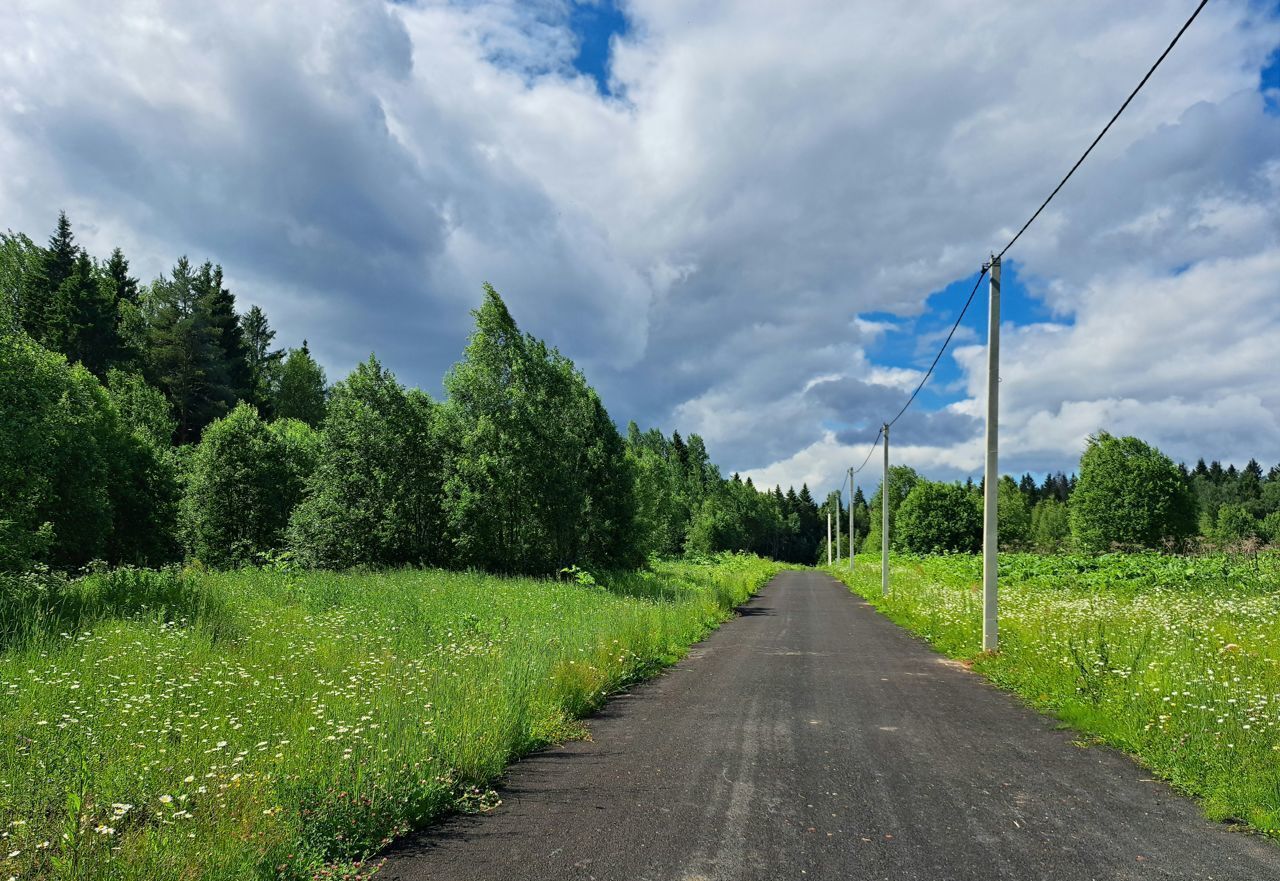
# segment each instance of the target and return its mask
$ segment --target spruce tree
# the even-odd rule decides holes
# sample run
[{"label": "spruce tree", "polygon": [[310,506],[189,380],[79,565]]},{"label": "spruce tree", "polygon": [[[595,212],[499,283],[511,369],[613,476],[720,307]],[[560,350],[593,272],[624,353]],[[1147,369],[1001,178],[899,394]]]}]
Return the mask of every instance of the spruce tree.
[{"label": "spruce tree", "polygon": [[240,319],[241,331],[245,347],[248,370],[250,401],[269,414],[279,376],[284,350],[270,348],[276,333],[269,325],[265,312],[258,305],[253,305]]},{"label": "spruce tree", "polygon": [[214,332],[219,354],[217,369],[219,383],[224,389],[228,406],[250,397],[252,382],[247,354],[239,317],[235,310],[235,298],[231,291],[225,287],[222,267],[206,261],[197,274],[197,285]]},{"label": "spruce tree", "polygon": [[229,393],[225,383],[220,335],[208,311],[208,299],[202,296],[198,277],[185,256],[176,264],[169,278],[162,276],[151,285],[147,297],[148,330],[147,377],[162,390],[173,404],[178,424],[174,439],[180,444],[197,441],[207,423],[228,412]]},{"label": "spruce tree", "polygon": [[116,347],[112,366],[131,371],[141,371],[145,360],[146,344],[146,323],[142,311],[141,291],[137,279],[129,275],[129,264],[121,249],[117,247],[101,270],[100,285],[106,289],[106,297],[113,305],[116,329],[115,338]]}]

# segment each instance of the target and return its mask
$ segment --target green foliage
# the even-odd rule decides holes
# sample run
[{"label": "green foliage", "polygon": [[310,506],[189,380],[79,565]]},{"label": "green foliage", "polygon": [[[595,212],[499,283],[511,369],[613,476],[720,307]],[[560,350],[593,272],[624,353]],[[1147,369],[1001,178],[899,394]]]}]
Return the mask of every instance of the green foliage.
[{"label": "green foliage", "polygon": [[1243,504],[1229,503],[1220,506],[1210,537],[1221,545],[1230,545],[1258,537],[1261,525]]},{"label": "green foliage", "polygon": [[962,485],[918,480],[897,509],[895,539],[902,548],[917,553],[970,552],[980,549],[982,537],[982,518],[979,499]]},{"label": "green foliage", "polygon": [[301,420],[316,429],[325,421],[327,406],[326,376],[322,368],[311,355],[305,340],[301,348],[290,350],[279,370],[279,376],[274,399],[274,409],[277,417]]},{"label": "green foliage", "polygon": [[202,280],[184,256],[176,264],[170,277],[161,276],[150,287],[143,302],[147,318],[147,375],[172,402],[178,425],[175,437],[179,443],[195,442],[206,425],[226,413],[234,402],[234,394],[228,385],[223,357],[221,331],[209,311],[209,303],[201,287]]},{"label": "green foliage", "polygon": [[1052,498],[1042,498],[1035,506],[1032,512],[1031,539],[1036,549],[1045,552],[1056,552],[1066,549],[1070,541],[1070,524],[1067,504]]},{"label": "green foliage", "polygon": [[475,312],[476,326],[462,359],[445,378],[449,399],[441,409],[441,437],[447,445],[444,508],[457,562],[493,571],[547,574],[576,562],[599,566],[625,565],[640,558],[633,521],[633,476],[620,438],[597,396],[571,361],[536,338],[521,333],[497,292],[486,284],[484,304]]},{"label": "green foliage", "polygon": [[[274,410],[274,400],[281,373],[284,350],[271,348],[276,333],[270,326],[265,312],[255,304],[240,319],[241,332],[245,350],[248,389],[247,400],[259,406],[260,412],[270,416]],[[322,375],[320,384],[323,389],[324,380]]]},{"label": "green foliage", "polygon": [[80,365],[68,365],[64,357],[41,347],[24,334],[0,337],[0,510],[5,512],[0,562],[6,568],[17,568],[37,562],[78,567],[94,559],[129,562],[163,562],[173,552],[166,519],[174,497],[173,474],[163,456],[142,436],[130,430],[100,382]]},{"label": "green foliage", "polygon": [[[1019,550],[1027,548],[1031,544],[1032,521],[1032,513],[1026,497],[1012,477],[1006,475],[1000,477],[997,487],[998,544],[1001,550]],[[978,509],[981,517],[981,504]]]},{"label": "green foliage", "polygon": [[[915,470],[907,466],[889,466],[889,502],[890,548],[900,547],[895,527],[896,513],[911,491],[921,478]],[[862,545],[865,550],[878,553],[882,544],[881,532],[882,522],[882,487],[875,492],[868,504],[869,528]]]},{"label": "green foliage", "polygon": [[26,234],[10,232],[0,233],[0,333],[15,333],[24,328],[28,307],[28,297],[40,269],[42,250]]},{"label": "green foliage", "polygon": [[1280,511],[1273,511],[1265,516],[1259,524],[1259,535],[1273,546],[1280,547]]},{"label": "green foliage", "polygon": [[423,392],[407,391],[372,357],[333,389],[319,445],[318,463],[307,481],[306,498],[292,516],[289,544],[303,564],[336,569],[359,565],[395,565],[433,563],[441,559],[444,540],[440,507],[441,448],[436,435],[436,407]]},{"label": "green foliage", "polygon": [[1097,552],[1116,546],[1157,548],[1167,542],[1181,542],[1195,533],[1196,504],[1187,481],[1174,463],[1157,449],[1134,437],[1117,438],[1105,432],[1089,439],[1081,461],[1079,482],[1072,496],[1069,515],[1073,540],[1079,549]]},{"label": "green foliage", "polygon": [[302,494],[304,479],[314,459],[314,444],[298,438],[285,439],[299,430],[287,425],[278,430],[261,420],[254,406],[240,403],[228,416],[209,425],[193,455],[182,508],[185,538],[192,556],[211,567],[228,568],[259,562],[266,555],[282,547],[290,515]]},{"label": "green foliage", "polygon": [[147,383],[141,375],[113,368],[108,373],[106,380],[107,390],[125,425],[159,451],[169,447],[177,424],[168,401],[160,391]]},{"label": "green foliage", "polygon": [[0,859],[3,875],[63,881],[198,878],[224,881],[345,877],[343,864],[374,856],[387,840],[453,811],[492,801],[489,786],[512,758],[581,730],[573,721],[613,693],[675,661],[778,570],[759,558],[728,557],[701,564],[659,564],[655,571],[600,576],[590,584],[404,570],[360,575],[252,570],[225,573],[122,571],[59,584],[26,584],[13,589],[0,577],[0,621],[36,620],[0,657],[0,743],[24,745],[0,752],[0,827],[7,835]]}]

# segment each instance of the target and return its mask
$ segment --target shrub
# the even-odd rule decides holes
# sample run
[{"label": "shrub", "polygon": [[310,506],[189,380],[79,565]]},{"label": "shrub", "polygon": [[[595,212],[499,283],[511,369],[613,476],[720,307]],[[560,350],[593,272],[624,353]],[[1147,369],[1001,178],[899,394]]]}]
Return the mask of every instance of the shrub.
[{"label": "shrub", "polygon": [[217,420],[207,427],[191,459],[188,483],[183,501],[183,518],[187,542],[193,555],[212,567],[232,567],[257,562],[266,554],[282,547],[290,515],[301,497],[309,461],[313,461],[314,442],[305,439],[306,425],[289,421],[278,427],[263,422],[253,406],[241,403],[224,419]]}]

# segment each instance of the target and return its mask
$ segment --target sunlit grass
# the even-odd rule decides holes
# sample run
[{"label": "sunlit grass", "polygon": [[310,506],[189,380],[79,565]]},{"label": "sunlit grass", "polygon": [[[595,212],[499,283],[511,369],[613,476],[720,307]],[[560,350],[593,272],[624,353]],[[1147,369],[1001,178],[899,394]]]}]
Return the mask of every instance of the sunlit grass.
[{"label": "sunlit grass", "polygon": [[1216,819],[1241,819],[1276,836],[1280,827],[1280,555],[1234,558],[1223,555],[1186,558],[1159,555],[1045,556],[1001,554],[1000,651],[994,656],[981,654],[981,560],[978,556],[891,557],[892,595],[881,598],[879,556],[859,557],[853,575],[841,566],[830,571],[892,618],[954,657],[971,659],[976,670],[1077,727],[1127,751],[1183,789],[1202,798],[1207,814]]},{"label": "sunlit grass", "polygon": [[[605,587],[427,571],[351,575],[250,570],[224,574],[127,572],[94,576],[54,602],[44,594],[8,604],[7,647],[0,665],[0,878],[129,879],[311,877],[369,857],[392,837],[452,810],[486,807],[493,799],[486,786],[514,756],[575,732],[573,720],[596,706],[606,694],[673,661],[766,581],[777,566],[741,556],[709,564],[659,564],[656,571],[611,577]],[[136,598],[119,604],[124,613],[113,615],[111,596]]]}]

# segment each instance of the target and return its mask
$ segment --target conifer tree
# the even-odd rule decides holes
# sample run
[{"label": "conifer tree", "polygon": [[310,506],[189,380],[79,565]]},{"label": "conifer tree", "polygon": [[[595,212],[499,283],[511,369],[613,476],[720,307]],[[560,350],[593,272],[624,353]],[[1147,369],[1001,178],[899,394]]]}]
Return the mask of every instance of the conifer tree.
[{"label": "conifer tree", "polygon": [[244,343],[248,368],[249,399],[270,415],[273,409],[275,388],[278,382],[284,350],[270,348],[277,333],[270,327],[265,313],[258,305],[253,305],[240,319],[241,331]]},{"label": "conifer tree", "polygon": [[225,287],[222,267],[206,261],[197,273],[197,287],[213,328],[219,356],[217,367],[219,384],[225,389],[228,406],[234,405],[235,401],[246,399],[251,395],[251,380],[247,353],[239,318],[235,310],[235,298],[231,291]]},{"label": "conifer tree", "polygon": [[198,277],[184,256],[177,263],[168,278],[161,276],[149,288],[146,307],[148,315],[148,379],[161,389],[173,404],[178,424],[174,439],[181,444],[197,441],[206,424],[228,412],[230,395],[225,383],[219,334],[211,319],[206,298],[202,296]]}]

